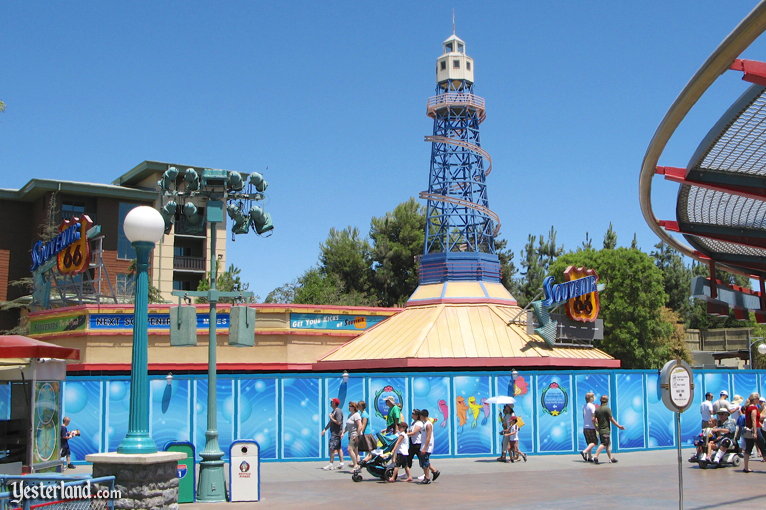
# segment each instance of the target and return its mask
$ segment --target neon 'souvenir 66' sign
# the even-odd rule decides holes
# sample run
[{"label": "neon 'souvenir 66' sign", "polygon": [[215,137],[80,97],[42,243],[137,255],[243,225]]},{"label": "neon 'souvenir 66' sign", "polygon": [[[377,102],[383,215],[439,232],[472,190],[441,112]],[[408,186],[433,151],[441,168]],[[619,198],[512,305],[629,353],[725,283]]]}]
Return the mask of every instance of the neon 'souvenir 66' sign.
[{"label": "neon 'souvenir 66' sign", "polygon": [[567,315],[574,320],[584,322],[594,322],[598,317],[600,306],[598,292],[598,276],[595,270],[578,267],[570,266],[563,272],[567,281],[560,284],[553,284],[554,278],[550,276],[544,279],[543,288],[545,299],[541,302],[544,306],[551,308],[560,303],[566,303]]},{"label": "neon 'souvenir 66' sign", "polygon": [[87,232],[93,225],[92,220],[86,215],[65,220],[59,225],[59,234],[45,244],[41,241],[36,242],[32,249],[32,266],[29,270],[33,271],[55,256],[57,260],[57,268],[61,274],[74,274],[83,272],[89,267],[90,259],[90,245],[87,236]]}]

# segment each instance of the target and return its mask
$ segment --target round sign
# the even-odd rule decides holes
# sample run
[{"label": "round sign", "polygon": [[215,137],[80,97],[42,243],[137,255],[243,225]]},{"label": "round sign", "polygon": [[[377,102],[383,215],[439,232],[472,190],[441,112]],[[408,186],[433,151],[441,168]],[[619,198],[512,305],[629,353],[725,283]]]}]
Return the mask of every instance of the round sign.
[{"label": "round sign", "polygon": [[672,360],[665,364],[660,373],[660,383],[658,388],[661,394],[661,399],[668,409],[675,412],[682,412],[691,406],[694,394],[694,388],[692,371],[688,364],[679,360]]}]

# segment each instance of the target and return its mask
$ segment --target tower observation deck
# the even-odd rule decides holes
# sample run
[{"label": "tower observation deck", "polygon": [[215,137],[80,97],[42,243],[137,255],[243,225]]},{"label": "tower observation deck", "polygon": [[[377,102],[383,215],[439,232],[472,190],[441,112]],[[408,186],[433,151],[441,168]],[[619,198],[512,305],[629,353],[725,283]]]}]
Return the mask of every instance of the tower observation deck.
[{"label": "tower observation deck", "polygon": [[500,278],[500,264],[495,252],[494,238],[500,231],[500,218],[489,208],[486,179],[492,170],[492,159],[488,152],[481,147],[479,127],[486,117],[485,99],[474,93],[474,61],[466,54],[464,41],[454,34],[443,42],[443,53],[436,61],[436,94],[427,100],[426,114],[433,119],[433,134],[424,138],[432,144],[428,191],[420,192],[420,198],[427,200],[425,246],[420,269],[420,284],[444,282],[450,280],[489,281],[498,282]]}]

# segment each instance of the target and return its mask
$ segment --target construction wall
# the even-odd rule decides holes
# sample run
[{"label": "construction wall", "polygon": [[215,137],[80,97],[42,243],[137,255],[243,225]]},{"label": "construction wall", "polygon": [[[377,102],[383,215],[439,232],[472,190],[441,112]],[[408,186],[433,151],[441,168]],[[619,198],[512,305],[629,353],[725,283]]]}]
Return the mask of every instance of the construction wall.
[{"label": "construction wall", "polygon": [[[342,409],[346,415],[349,401],[366,400],[373,432],[384,429],[385,397],[391,395],[403,403],[405,417],[414,408],[427,408],[435,419],[435,454],[447,456],[483,456],[499,454],[499,407],[482,404],[489,396],[516,394],[516,412],[526,423],[520,431],[520,449],[532,454],[574,454],[585,446],[581,431],[584,394],[591,390],[598,396],[608,393],[615,418],[627,428],[623,431],[613,430],[614,451],[675,448],[674,416],[661,402],[657,394],[658,371],[602,370],[598,371],[521,372],[511,389],[509,372],[353,373],[345,384],[339,373],[219,374],[217,387],[219,444],[225,453],[233,439],[254,439],[259,443],[264,460],[319,460],[327,457],[327,439],[320,436],[330,410],[328,400],[336,396],[343,402]],[[75,461],[82,461],[89,452],[114,451],[127,432],[129,401],[129,377],[106,376],[69,376],[64,384],[63,414],[73,419],[70,428],[79,429],[83,435],[70,441]],[[206,422],[207,380],[203,375],[174,375],[169,385],[164,375],[151,378],[150,433],[161,449],[167,441],[193,441],[199,453],[204,447]],[[707,390],[717,395],[723,389],[745,397],[754,391],[766,392],[766,371],[696,371],[695,375],[695,403],[681,418],[683,445],[688,448],[699,431],[699,406]]]}]

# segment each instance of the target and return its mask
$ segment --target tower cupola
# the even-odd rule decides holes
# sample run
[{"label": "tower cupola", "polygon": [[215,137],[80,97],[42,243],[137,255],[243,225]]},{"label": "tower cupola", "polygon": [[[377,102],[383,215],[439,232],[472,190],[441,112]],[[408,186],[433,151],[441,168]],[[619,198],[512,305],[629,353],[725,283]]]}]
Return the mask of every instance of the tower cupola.
[{"label": "tower cupola", "polygon": [[450,37],[443,42],[443,54],[437,59],[436,70],[436,80],[440,87],[446,89],[449,81],[456,82],[464,81],[473,83],[474,79],[474,66],[473,59],[466,54],[465,49],[465,42],[453,33]]}]

